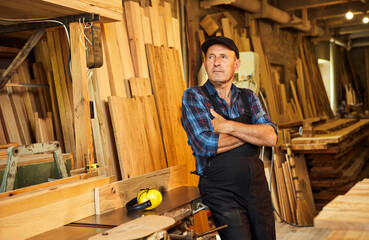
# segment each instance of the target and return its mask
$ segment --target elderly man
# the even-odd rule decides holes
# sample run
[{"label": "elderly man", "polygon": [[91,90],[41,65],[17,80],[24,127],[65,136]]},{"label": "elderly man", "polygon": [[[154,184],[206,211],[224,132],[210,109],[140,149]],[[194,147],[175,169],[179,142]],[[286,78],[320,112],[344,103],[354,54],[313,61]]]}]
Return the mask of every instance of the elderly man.
[{"label": "elderly man", "polygon": [[188,136],[188,142],[196,159],[196,174],[200,175],[199,189],[204,203],[209,206],[216,226],[229,225],[218,232],[222,240],[269,239],[275,239],[275,227],[270,195],[265,177],[263,163],[259,158],[259,146],[274,146],[277,141],[276,127],[263,109],[259,100],[252,90],[238,88],[232,84],[234,73],[240,67],[239,51],[233,40],[222,36],[206,40],[200,47],[205,54],[204,66],[208,75],[208,80],[203,86],[188,88],[184,93],[182,100],[182,124]]}]

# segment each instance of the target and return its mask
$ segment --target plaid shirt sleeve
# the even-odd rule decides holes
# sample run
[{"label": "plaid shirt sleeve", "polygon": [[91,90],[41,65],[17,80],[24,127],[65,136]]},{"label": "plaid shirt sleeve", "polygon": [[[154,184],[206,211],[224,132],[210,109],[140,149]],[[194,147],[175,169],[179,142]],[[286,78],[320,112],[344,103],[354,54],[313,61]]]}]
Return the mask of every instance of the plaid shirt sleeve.
[{"label": "plaid shirt sleeve", "polygon": [[[250,104],[251,102],[252,120],[253,124],[265,124],[269,125],[273,127],[278,137],[277,128],[276,124],[273,122],[272,121],[268,115],[264,110],[259,99],[254,92],[249,90],[249,93],[252,93],[250,97],[249,95]],[[251,96],[251,101],[250,99]]]},{"label": "plaid shirt sleeve", "polygon": [[213,132],[213,127],[211,122],[210,113],[205,104],[207,100],[205,96],[202,93],[202,91],[195,87],[196,88],[190,88],[185,91],[182,100],[182,112],[181,121],[184,128],[187,134],[189,144],[192,148],[194,152],[195,158],[208,158],[216,155],[219,137],[219,133]]}]

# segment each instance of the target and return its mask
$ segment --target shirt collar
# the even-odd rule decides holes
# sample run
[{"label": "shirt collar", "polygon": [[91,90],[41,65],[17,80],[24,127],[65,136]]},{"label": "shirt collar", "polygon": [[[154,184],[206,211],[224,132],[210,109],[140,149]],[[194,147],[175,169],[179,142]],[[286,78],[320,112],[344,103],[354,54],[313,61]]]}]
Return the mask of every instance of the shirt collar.
[{"label": "shirt collar", "polygon": [[[206,80],[208,81],[204,84],[207,89],[208,90],[210,95],[217,95],[219,96],[216,90],[210,81],[211,80]],[[232,82],[231,91],[231,96],[234,96],[232,95],[238,92],[241,92]]]}]

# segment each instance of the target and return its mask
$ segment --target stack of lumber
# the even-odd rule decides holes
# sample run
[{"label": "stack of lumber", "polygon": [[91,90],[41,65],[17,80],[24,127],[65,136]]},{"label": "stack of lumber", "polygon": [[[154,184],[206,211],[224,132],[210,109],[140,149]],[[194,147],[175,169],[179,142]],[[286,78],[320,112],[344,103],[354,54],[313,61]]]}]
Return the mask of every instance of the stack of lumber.
[{"label": "stack of lumber", "polygon": [[[288,146],[287,154],[283,155],[281,151],[277,150],[274,155],[274,166],[273,173],[275,176],[272,181],[275,181],[275,184],[272,182],[272,188],[271,192],[273,205],[279,216],[275,216],[277,221],[283,220],[289,223],[303,225],[308,225],[313,223],[313,219],[316,213],[312,191],[310,186],[310,182],[304,156],[300,154],[299,155],[293,154],[290,148]],[[270,173],[266,175],[270,179]]]},{"label": "stack of lumber", "polygon": [[[317,61],[312,45],[305,39],[303,39],[302,43],[299,44],[300,58],[297,59],[296,66],[297,78],[296,82],[291,80],[285,83],[281,82],[277,73],[273,75],[274,90],[276,93],[276,103],[279,103],[279,114],[280,124],[300,121],[317,117],[324,117],[331,118],[333,117],[333,113],[330,107],[330,103],[322,79]],[[285,90],[290,88],[290,94]],[[273,106],[268,105],[271,109]]]},{"label": "stack of lumber", "polygon": [[322,228],[329,228],[334,230],[327,239],[333,240],[338,239],[357,239],[361,240],[368,239],[369,235],[369,210],[368,212],[369,206],[368,202],[369,198],[369,179],[365,179],[353,186],[346,194],[338,196],[324,207],[323,209],[314,220],[315,227]]},{"label": "stack of lumber", "polygon": [[[364,166],[369,155],[367,138],[369,133],[369,120],[363,119],[335,119],[311,128],[310,136],[305,136],[295,137],[291,139],[289,144],[282,145],[282,149],[288,150],[289,147],[293,152],[303,154],[309,169],[310,184],[313,190],[316,207],[319,210],[327,203],[338,195],[344,193],[355,184],[357,178]],[[304,135],[304,126],[301,131]]]},{"label": "stack of lumber", "polygon": [[31,79],[31,76],[27,59],[16,69],[6,87],[0,90],[0,144],[5,144],[13,142],[20,144],[29,144],[35,141],[36,130],[34,116],[34,112],[39,113],[39,117],[47,118],[47,112],[51,111],[50,105],[48,103],[47,98],[49,97],[45,88],[26,88],[21,84],[30,84],[34,86],[36,84],[42,84],[46,86],[46,79],[39,75],[39,71],[40,69],[38,65],[33,65],[33,76],[38,79]]},{"label": "stack of lumber", "polygon": [[94,188],[111,183],[112,178],[87,174],[86,174],[71,177],[7,192],[0,194],[0,239],[25,239],[50,230],[91,215],[95,214],[94,207],[95,202],[94,195]]}]

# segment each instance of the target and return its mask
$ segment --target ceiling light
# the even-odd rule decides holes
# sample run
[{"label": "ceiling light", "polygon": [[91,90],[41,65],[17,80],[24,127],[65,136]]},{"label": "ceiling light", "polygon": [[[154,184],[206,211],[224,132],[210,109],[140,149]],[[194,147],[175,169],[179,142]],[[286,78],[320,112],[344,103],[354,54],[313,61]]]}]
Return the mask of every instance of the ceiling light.
[{"label": "ceiling light", "polygon": [[362,19],[363,23],[367,24],[369,22],[369,18],[366,16]]},{"label": "ceiling light", "polygon": [[353,18],[353,14],[350,9],[346,14],[346,18],[349,20],[350,20]]}]

